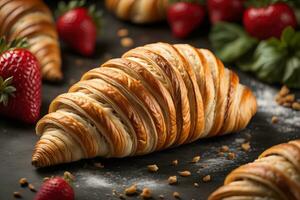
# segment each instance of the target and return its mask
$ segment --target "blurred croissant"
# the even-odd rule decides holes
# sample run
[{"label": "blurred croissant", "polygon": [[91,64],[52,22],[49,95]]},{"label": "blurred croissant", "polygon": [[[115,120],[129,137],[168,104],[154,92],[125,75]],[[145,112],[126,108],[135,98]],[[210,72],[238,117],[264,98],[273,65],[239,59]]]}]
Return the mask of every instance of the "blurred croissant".
[{"label": "blurred croissant", "polygon": [[62,79],[60,50],[59,47],[58,38],[55,25],[50,11],[42,0],[0,0],[0,36],[4,36],[10,41],[17,38],[26,37],[30,46],[29,45],[29,50],[36,56],[40,63],[41,67],[41,71],[44,79],[52,81]]},{"label": "blurred croissant", "polygon": [[68,93],[58,96],[50,105],[49,114],[39,121],[36,128],[37,134],[41,136],[35,148],[31,162],[37,167],[41,167],[74,161],[85,158],[92,158],[97,156],[108,157],[122,157],[147,154],[156,151],[192,142],[200,138],[216,136],[244,129],[256,111],[256,99],[248,88],[240,84],[238,76],[233,72],[223,66],[222,62],[218,59],[208,50],[195,48],[186,44],[172,45],[165,43],[155,43],[131,50],[124,54],[122,58],[110,60],[101,66],[90,71],[83,75],[81,81],[72,86]]},{"label": "blurred croissant", "polygon": [[209,200],[259,200],[300,200],[300,139],[287,143],[276,145],[262,153],[259,158],[252,163],[247,164],[240,167],[231,172],[227,177],[223,186],[213,193],[209,198]]},{"label": "blurred croissant", "polygon": [[138,24],[149,23],[159,21],[164,19],[166,15],[166,11],[168,4],[168,0],[106,0],[105,4],[106,4],[107,9],[114,13],[118,18],[125,20],[131,21]]}]

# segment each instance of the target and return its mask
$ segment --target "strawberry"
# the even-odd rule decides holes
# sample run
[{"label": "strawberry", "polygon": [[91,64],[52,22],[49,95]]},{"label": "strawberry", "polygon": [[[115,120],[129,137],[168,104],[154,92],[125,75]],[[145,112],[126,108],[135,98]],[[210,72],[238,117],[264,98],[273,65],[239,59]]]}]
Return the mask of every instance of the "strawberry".
[{"label": "strawberry", "polygon": [[209,13],[209,17],[212,24],[214,24],[220,21],[224,21],[231,22],[239,21],[242,19],[244,10],[244,0],[207,0],[207,5]]},{"label": "strawberry", "polygon": [[262,7],[250,7],[246,10],[244,14],[243,19],[244,26],[247,32],[254,37],[263,40],[271,37],[275,37],[280,38],[281,34],[286,27],[290,26],[296,28],[297,24],[297,20],[295,14],[293,10],[290,6],[285,3],[278,3],[270,4],[266,6]]},{"label": "strawberry", "polygon": [[190,2],[177,2],[171,5],[170,5],[167,11],[167,18],[172,30],[173,35],[178,38],[184,38],[186,37],[193,31],[203,22],[205,15],[205,7],[202,5],[198,3]]},{"label": "strawberry", "polygon": [[97,29],[100,25],[100,20],[101,14],[95,10],[95,6],[92,6],[88,9],[84,7],[85,1],[71,1],[67,6],[64,2],[60,2],[59,6],[59,10],[58,14],[59,16],[56,22],[58,33],[62,40],[68,44],[72,48],[80,54],[84,56],[90,56],[94,53],[96,44],[97,33]]},{"label": "strawberry", "polygon": [[34,200],[74,200],[75,198],[73,189],[70,184],[71,183],[73,178],[71,174],[69,172],[65,172],[64,174],[64,178],[60,177],[54,177],[49,179],[44,182],[35,197]]},{"label": "strawberry", "polygon": [[39,117],[41,104],[41,76],[39,63],[34,55],[24,48],[26,45],[26,41],[22,39],[15,40],[7,44],[5,40],[1,38],[0,43],[0,115],[7,117],[16,119],[28,123],[35,123]]}]

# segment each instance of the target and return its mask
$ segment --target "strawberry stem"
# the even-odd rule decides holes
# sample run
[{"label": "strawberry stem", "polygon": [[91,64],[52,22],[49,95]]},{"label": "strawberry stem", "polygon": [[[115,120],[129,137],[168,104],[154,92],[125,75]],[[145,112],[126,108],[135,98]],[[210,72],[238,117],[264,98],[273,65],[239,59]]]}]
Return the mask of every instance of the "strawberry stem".
[{"label": "strawberry stem", "polygon": [[4,80],[0,75],[0,105],[1,103],[5,106],[7,106],[10,95],[12,97],[14,97],[14,93],[16,90],[16,88],[12,86],[13,78],[14,77],[10,77]]},{"label": "strawberry stem", "polygon": [[17,48],[27,48],[28,46],[27,39],[25,38],[20,38],[10,41],[12,42],[7,42],[5,38],[3,36],[0,40],[0,54],[1,54],[6,51],[9,50],[11,50]]},{"label": "strawberry stem", "polygon": [[70,184],[68,185],[71,185],[72,186],[75,179],[74,174],[73,176],[70,172],[66,171],[64,173],[64,180]]}]

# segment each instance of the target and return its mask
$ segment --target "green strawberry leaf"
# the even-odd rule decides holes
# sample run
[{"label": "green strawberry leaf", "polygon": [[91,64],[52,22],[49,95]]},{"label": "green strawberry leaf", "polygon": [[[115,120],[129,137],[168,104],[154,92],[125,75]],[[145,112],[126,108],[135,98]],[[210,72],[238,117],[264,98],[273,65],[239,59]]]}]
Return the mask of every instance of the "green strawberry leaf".
[{"label": "green strawberry leaf", "polygon": [[245,32],[241,26],[235,24],[223,22],[219,22],[213,27],[209,37],[213,47],[217,55],[225,62],[232,62],[240,58],[244,55],[246,54],[257,45],[258,41],[257,39],[251,37]]},{"label": "green strawberry leaf", "polygon": [[256,74],[258,78],[265,81],[269,83],[281,83],[285,84],[290,87],[295,88],[300,88],[300,32],[295,32],[292,28],[288,27],[284,31],[280,40],[273,38],[263,41],[258,45],[251,57],[243,57],[237,62],[237,66],[246,71],[250,71]]}]

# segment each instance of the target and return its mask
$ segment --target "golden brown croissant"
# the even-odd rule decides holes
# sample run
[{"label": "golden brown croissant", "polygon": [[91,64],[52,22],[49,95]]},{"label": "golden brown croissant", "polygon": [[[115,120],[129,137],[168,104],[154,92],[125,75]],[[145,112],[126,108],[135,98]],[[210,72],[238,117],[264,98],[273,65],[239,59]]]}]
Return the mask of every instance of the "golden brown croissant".
[{"label": "golden brown croissant", "polygon": [[231,172],[227,177],[223,186],[213,193],[209,198],[209,200],[255,200],[300,200],[300,139],[286,143],[277,145],[263,152],[258,159],[253,162],[240,167]]},{"label": "golden brown croissant", "polygon": [[10,41],[21,37],[25,37],[28,39],[29,49],[37,58],[40,62],[42,74],[44,79],[52,81],[62,79],[60,50],[59,45],[58,38],[54,22],[50,11],[42,0],[0,0],[0,36],[4,36]]},{"label": "golden brown croissant", "polygon": [[114,13],[120,19],[132,21],[132,22],[141,24],[145,23],[149,23],[159,21],[165,18],[167,5],[168,5],[168,0],[106,0],[105,4],[106,4],[107,9]]},{"label": "golden brown croissant", "polygon": [[137,155],[141,155],[191,142],[201,138],[225,134],[243,129],[248,123],[256,111],[256,99],[248,88],[240,84],[238,76],[233,72],[223,66],[222,62],[218,59],[208,50],[195,48],[186,44],[172,45],[165,43],[156,43],[133,49],[124,54],[122,58],[110,60],[103,65],[84,74],[80,82],[71,87],[68,93],[58,96],[50,105],[49,114],[39,121],[36,128],[37,133],[41,137],[34,150],[32,161],[35,166],[41,167],[99,156],[106,157],[121,157]]}]

